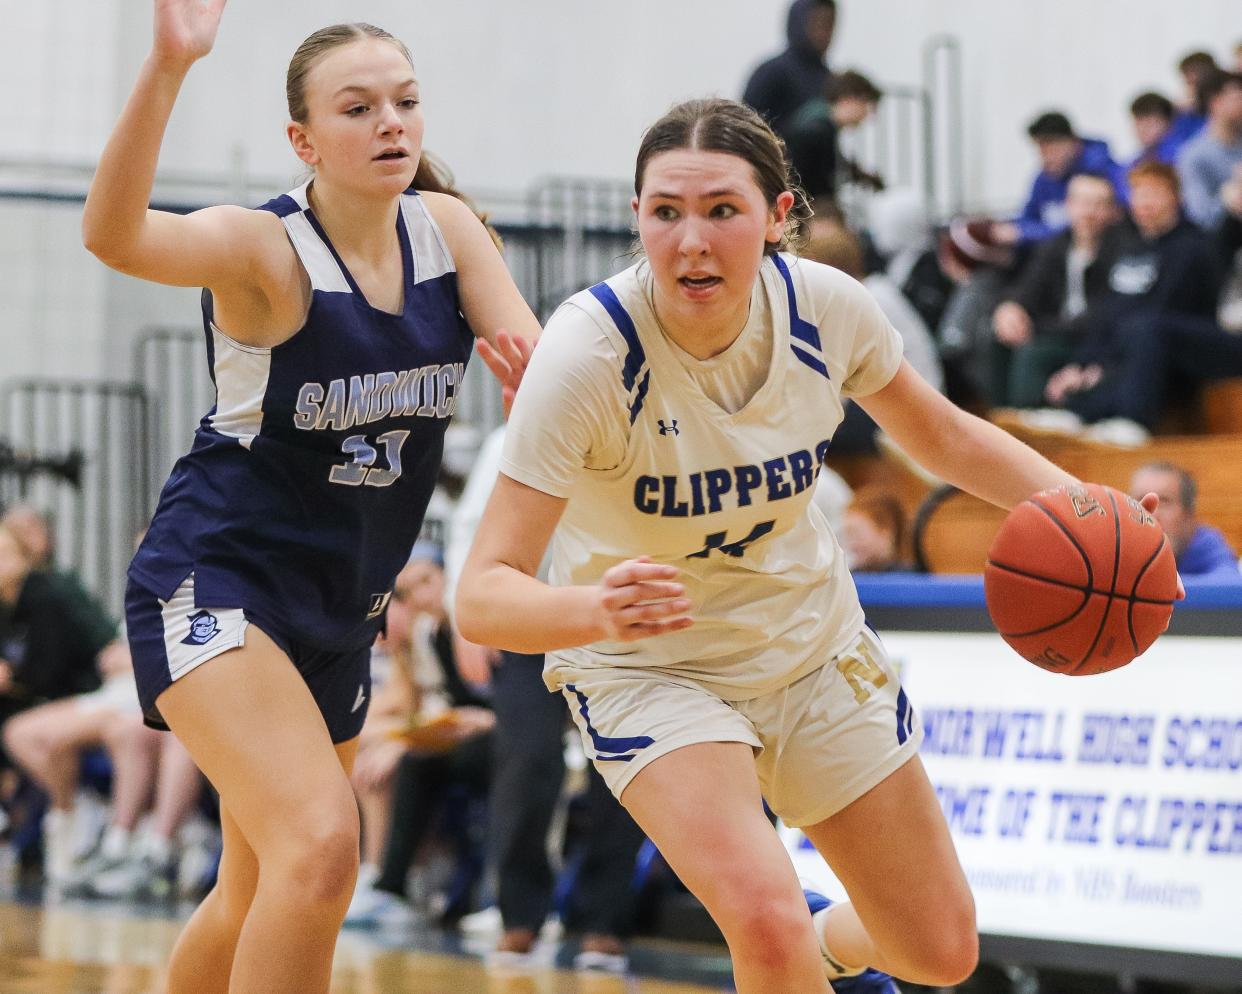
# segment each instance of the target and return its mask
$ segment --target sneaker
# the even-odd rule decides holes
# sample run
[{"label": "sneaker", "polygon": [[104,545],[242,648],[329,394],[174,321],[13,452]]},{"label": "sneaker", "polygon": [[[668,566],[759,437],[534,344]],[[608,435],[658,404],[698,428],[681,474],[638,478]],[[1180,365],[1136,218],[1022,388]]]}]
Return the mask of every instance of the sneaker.
[{"label": "sneaker", "polygon": [[493,905],[462,917],[457,924],[459,931],[468,936],[486,936],[494,938],[499,937],[502,930],[502,924],[499,908]]},{"label": "sneaker", "polygon": [[1107,419],[1094,423],[1083,431],[1082,436],[1085,439],[1122,448],[1137,448],[1146,444],[1150,439],[1150,432],[1140,424],[1128,418],[1118,417]]},{"label": "sneaker", "polygon": [[111,900],[165,900],[173,896],[174,890],[173,883],[177,865],[171,860],[160,860],[147,853],[134,853],[123,859],[119,864],[101,871],[87,884],[90,896]]},{"label": "sneaker", "polygon": [[396,894],[378,889],[371,885],[366,885],[356,890],[345,917],[343,924],[349,927],[400,927],[413,924],[418,916],[408,902]]},{"label": "sneaker", "polygon": [[826,975],[830,981],[835,994],[902,994],[891,975],[869,968],[852,976],[842,976],[845,967],[831,959],[823,941],[820,915],[834,903],[822,894],[805,888],[804,895],[813,917],[816,921],[816,931]]},{"label": "sneaker", "polygon": [[579,972],[618,975],[626,974],[629,964],[628,957],[622,953],[610,953],[597,950],[582,950],[575,955],[573,962],[574,969]]}]

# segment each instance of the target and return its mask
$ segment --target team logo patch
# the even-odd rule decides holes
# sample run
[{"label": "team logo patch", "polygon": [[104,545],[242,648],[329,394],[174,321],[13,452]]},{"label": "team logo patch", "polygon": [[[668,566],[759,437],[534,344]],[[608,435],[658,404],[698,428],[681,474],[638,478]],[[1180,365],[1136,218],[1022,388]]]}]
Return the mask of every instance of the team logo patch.
[{"label": "team logo patch", "polygon": [[217,618],[205,610],[200,610],[189,616],[190,630],[188,636],[182,640],[180,644],[193,645],[204,645],[217,635],[220,630]]},{"label": "team logo patch", "polygon": [[371,594],[368,612],[366,616],[367,620],[377,617],[383,612],[388,603],[391,596],[391,592],[387,592],[382,594]]},{"label": "team logo patch", "polygon": [[670,435],[675,436],[680,434],[677,419],[671,419],[668,423],[663,419],[658,419],[659,435],[666,436]]}]

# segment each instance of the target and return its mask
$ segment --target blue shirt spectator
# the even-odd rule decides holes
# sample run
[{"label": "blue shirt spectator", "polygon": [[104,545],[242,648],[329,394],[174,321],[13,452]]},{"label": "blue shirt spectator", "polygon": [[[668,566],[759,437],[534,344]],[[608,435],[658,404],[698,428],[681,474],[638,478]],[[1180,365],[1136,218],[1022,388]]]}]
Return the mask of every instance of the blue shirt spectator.
[{"label": "blue shirt spectator", "polygon": [[1242,581],[1238,557],[1219,530],[1199,522],[1196,517],[1197,485],[1193,476],[1185,469],[1168,462],[1147,463],[1134,473],[1129,490],[1131,496],[1140,499],[1147,493],[1156,493],[1161,500],[1154,515],[1168,537],[1174,551],[1179,571],[1182,575],[1229,581]]},{"label": "blue shirt spectator", "polygon": [[1242,572],[1239,568],[1239,558],[1219,529],[1206,525],[1199,525],[1177,559],[1177,565],[1181,575],[1224,580],[1242,580]]},{"label": "blue shirt spectator", "polygon": [[1200,85],[1208,110],[1207,126],[1199,135],[1183,146],[1179,154],[1177,164],[1182,183],[1185,211],[1190,219],[1205,229],[1215,227],[1225,214],[1220,195],[1221,189],[1232,176],[1236,165],[1242,162],[1242,75],[1218,71]]},{"label": "blue shirt spectator", "polygon": [[1066,229],[1069,223],[1064,206],[1070,180],[1081,172],[1107,176],[1113,184],[1120,204],[1129,203],[1123,169],[1113,158],[1106,141],[1078,137],[1066,115],[1053,111],[1041,115],[1028,127],[1028,134],[1037,145],[1042,168],[1034,180],[1026,203],[1019,216],[1006,226],[1006,241],[1018,244],[1027,244],[1043,240]]}]

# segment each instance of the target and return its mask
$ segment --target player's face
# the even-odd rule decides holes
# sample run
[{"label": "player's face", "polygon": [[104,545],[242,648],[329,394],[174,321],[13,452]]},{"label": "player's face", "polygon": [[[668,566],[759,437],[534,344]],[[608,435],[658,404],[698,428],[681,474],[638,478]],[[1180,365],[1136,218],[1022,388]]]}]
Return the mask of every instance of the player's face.
[{"label": "player's face", "polygon": [[290,138],[300,158],[316,168],[316,174],[335,183],[393,196],[407,188],[412,180],[421,154],[424,126],[418,85],[409,62],[396,46],[382,39],[366,38],[330,50],[309,72],[306,83],[307,123],[289,125]]},{"label": "player's face", "polygon": [[748,312],[750,298],[767,242],[779,241],[793,194],[782,193],[774,208],[769,206],[756,181],[751,165],[740,157],[726,153],[686,149],[663,152],[650,159],[644,172],[641,197],[634,200],[640,239],[651,264],[661,320],[675,322],[681,329],[697,329],[710,336]]}]

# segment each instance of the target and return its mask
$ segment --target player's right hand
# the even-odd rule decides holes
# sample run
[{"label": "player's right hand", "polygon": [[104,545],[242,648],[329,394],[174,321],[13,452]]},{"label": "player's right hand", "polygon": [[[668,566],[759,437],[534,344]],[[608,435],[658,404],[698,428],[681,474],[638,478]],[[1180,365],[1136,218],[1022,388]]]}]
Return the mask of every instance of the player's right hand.
[{"label": "player's right hand", "polygon": [[693,619],[686,616],[691,606],[690,600],[684,596],[684,586],[675,580],[678,570],[673,566],[655,563],[647,556],[622,562],[605,572],[598,587],[598,610],[603,639],[613,641],[632,641],[684,629],[693,624]]},{"label": "player's right hand", "polygon": [[185,67],[209,53],[212,49],[226,0],[155,0],[154,40],[152,53],[161,61],[172,66]]}]

